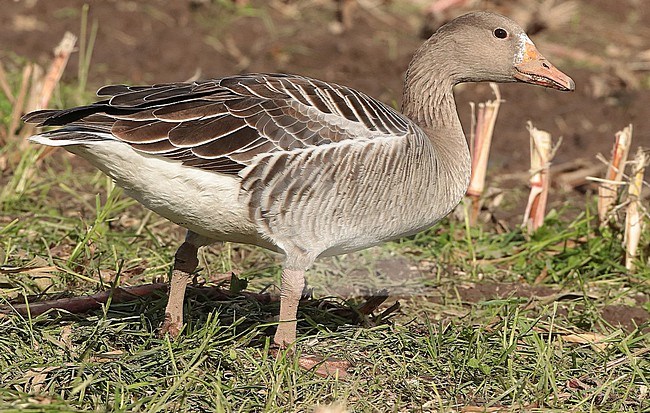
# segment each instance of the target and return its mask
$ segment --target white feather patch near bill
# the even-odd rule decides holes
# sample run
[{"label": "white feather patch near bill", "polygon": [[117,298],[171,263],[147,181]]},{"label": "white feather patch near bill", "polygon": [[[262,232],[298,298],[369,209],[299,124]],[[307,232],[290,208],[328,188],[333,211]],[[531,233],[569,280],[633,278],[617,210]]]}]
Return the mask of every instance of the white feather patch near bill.
[{"label": "white feather patch near bill", "polygon": [[523,60],[526,53],[526,44],[534,47],[534,43],[532,41],[524,32],[519,35],[519,39],[517,51],[514,62],[516,64],[520,64]]}]

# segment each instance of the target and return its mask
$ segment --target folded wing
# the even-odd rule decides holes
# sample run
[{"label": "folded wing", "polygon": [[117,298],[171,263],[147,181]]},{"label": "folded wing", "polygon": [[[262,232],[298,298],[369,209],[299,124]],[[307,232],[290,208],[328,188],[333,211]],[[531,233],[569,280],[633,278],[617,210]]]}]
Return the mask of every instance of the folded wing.
[{"label": "folded wing", "polygon": [[98,95],[106,98],[91,105],[63,110],[49,110],[33,112],[24,117],[25,121],[47,126],[64,126],[59,129],[43,133],[52,139],[66,139],[80,142],[101,139],[117,139],[129,144],[138,151],[179,160],[186,165],[227,174],[237,174],[259,155],[316,147],[352,139],[365,140],[381,137],[405,137],[414,125],[398,112],[384,104],[350,88],[298,76],[282,75],[250,74],[206,81],[142,86],[110,85],[99,90]]}]

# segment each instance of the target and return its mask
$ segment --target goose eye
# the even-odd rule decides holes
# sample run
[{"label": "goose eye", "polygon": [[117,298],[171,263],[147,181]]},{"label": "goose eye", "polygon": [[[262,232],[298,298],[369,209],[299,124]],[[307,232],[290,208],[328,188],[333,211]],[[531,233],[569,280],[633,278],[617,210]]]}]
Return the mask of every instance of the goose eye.
[{"label": "goose eye", "polygon": [[500,39],[504,39],[508,36],[508,32],[506,30],[501,28],[498,28],[494,30],[494,36]]}]

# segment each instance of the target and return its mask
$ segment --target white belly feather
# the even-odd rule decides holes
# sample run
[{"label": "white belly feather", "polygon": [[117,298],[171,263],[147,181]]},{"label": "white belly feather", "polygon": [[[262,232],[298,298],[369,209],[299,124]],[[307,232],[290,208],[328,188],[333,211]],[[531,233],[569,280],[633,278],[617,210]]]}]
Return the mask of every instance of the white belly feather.
[{"label": "white belly feather", "polygon": [[240,200],[240,179],[234,176],[183,166],[180,162],[135,151],[130,145],[114,140],[89,141],[83,145],[73,141],[52,140],[42,136],[35,136],[30,139],[41,144],[53,146],[63,146],[67,150],[84,158],[115,180],[116,184],[124,189],[127,194],[165,218],[194,232],[218,241],[229,241],[253,244],[276,250],[272,242],[262,239],[249,216],[247,208]]}]

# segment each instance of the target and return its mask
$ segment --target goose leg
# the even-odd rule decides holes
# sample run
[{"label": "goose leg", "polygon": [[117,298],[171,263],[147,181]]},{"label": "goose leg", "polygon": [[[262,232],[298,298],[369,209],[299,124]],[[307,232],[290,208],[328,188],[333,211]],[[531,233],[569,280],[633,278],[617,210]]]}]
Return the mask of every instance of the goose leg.
[{"label": "goose leg", "polygon": [[[292,344],[296,339],[297,309],[305,287],[305,271],[285,268],[282,273],[281,288],[280,315],[279,324],[274,337],[274,343],[281,348],[285,348]],[[351,364],[345,360],[327,359],[314,355],[307,355],[303,354],[298,360],[298,364],[305,370],[313,370],[315,374],[324,377],[336,375],[340,378],[347,376],[347,370]],[[278,349],[271,350],[276,356],[280,353]]]},{"label": "goose leg", "polygon": [[281,284],[280,319],[274,338],[274,343],[282,348],[284,348],[293,343],[296,339],[297,311],[299,302],[305,285],[305,270],[297,270],[285,268],[282,273]]},{"label": "goose leg", "polygon": [[198,265],[198,250],[201,246],[210,244],[211,241],[188,230],[185,241],[178,249],[175,254],[174,264],[173,268],[168,297],[168,301],[165,312],[165,318],[160,330],[160,336],[167,334],[173,337],[177,337],[179,335],[183,325],[183,309],[184,297],[187,285],[196,269]]}]

